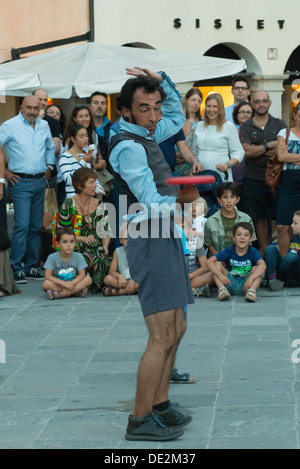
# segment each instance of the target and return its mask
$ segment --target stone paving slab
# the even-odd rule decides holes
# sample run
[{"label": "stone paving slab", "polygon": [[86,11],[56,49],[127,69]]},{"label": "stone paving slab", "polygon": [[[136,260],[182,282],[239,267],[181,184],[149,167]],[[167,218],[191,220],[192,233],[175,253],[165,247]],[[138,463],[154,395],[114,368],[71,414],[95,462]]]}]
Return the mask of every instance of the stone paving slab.
[{"label": "stone paving slab", "polygon": [[291,344],[300,337],[300,289],[292,289],[274,293],[260,289],[257,304],[247,304],[242,297],[235,297],[225,303],[218,303],[215,291],[210,299],[199,299],[188,311],[188,329],[179,350],[176,365],[180,370],[189,371],[197,382],[189,385],[171,384],[170,398],[189,410],[194,420],[180,439],[169,443],[127,442],[124,437],[128,416],[133,411],[138,363],[145,349],[148,336],[137,297],[109,298],[93,295],[87,298],[49,302],[35,281],[21,287],[22,294],[0,300],[0,339],[6,343],[6,364],[0,364],[0,448],[32,449],[159,449],[202,449],[299,448],[300,390],[300,364],[292,362],[292,353],[300,354]]}]

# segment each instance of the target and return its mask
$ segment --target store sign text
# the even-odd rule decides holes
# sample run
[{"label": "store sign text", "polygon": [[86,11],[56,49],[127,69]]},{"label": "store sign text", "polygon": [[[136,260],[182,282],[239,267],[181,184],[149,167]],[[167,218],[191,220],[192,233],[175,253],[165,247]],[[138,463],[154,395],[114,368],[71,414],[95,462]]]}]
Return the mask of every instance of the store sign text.
[{"label": "store sign text", "polygon": [[[261,30],[265,29],[265,20],[263,19],[258,19],[256,22],[257,30]],[[214,19],[213,21],[213,25],[215,29],[221,29],[223,25],[222,23],[222,19]],[[175,29],[178,29],[182,27],[182,22],[181,18],[175,18],[174,21],[173,25]],[[238,30],[244,29],[244,25],[242,20],[240,19],[236,19],[235,23],[237,31]],[[284,28],[285,20],[277,20],[278,26],[280,30]],[[195,28],[198,29],[201,27],[201,22],[199,18],[195,18]]]}]

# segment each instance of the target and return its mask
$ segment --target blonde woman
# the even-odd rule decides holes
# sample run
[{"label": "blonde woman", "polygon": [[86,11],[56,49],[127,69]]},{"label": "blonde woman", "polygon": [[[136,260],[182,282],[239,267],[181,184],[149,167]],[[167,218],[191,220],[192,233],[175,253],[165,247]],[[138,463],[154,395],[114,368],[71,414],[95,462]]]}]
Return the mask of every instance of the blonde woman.
[{"label": "blonde woman", "polygon": [[221,95],[217,93],[212,93],[207,97],[205,105],[204,120],[197,123],[195,129],[192,150],[198,160],[203,166],[205,170],[215,171],[219,173],[223,181],[227,179],[233,181],[231,168],[242,161],[245,153],[241,144],[237,130],[233,124],[225,119],[225,111],[223,99]]}]

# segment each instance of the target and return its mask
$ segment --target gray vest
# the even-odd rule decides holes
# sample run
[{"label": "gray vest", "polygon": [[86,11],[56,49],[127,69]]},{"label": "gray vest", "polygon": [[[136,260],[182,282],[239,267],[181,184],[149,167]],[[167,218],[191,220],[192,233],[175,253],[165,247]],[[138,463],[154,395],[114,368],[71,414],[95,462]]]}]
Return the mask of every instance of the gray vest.
[{"label": "gray vest", "polygon": [[[153,174],[154,181],[156,185],[158,193],[162,196],[172,196],[177,198],[179,187],[177,186],[168,186],[165,181],[173,176],[169,165],[166,161],[162,152],[157,142],[126,132],[122,132],[112,138],[109,150],[109,155],[119,142],[126,140],[133,140],[143,146],[146,152],[148,165]],[[119,188],[119,195],[127,195],[128,199],[128,208],[131,204],[139,202],[129,188],[125,180],[124,181],[118,173],[114,172],[115,181]]]}]

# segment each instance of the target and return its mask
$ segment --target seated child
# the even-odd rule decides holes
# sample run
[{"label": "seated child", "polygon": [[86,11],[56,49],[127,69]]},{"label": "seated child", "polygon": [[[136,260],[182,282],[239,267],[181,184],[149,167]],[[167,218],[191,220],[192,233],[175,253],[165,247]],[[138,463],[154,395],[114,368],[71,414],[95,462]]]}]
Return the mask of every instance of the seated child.
[{"label": "seated child", "polygon": [[60,249],[60,251],[50,255],[45,263],[44,268],[46,270],[43,288],[50,300],[54,300],[74,296],[86,297],[88,292],[88,287],[92,285],[92,281],[91,277],[87,276],[85,270],[88,266],[82,254],[73,252],[76,244],[76,238],[73,229],[69,227],[65,227],[57,230],[57,244]]},{"label": "seated child", "polygon": [[186,234],[187,238],[190,238],[192,236],[197,236],[197,248],[203,247],[204,237],[204,228],[207,221],[206,216],[209,210],[206,200],[199,196],[191,205],[190,214],[190,219],[187,224],[186,216],[185,219],[185,224],[190,226]]},{"label": "seated child", "polygon": [[252,240],[256,241],[255,229],[251,218],[246,214],[237,210],[236,207],[240,200],[239,194],[240,190],[238,185],[232,182],[224,182],[219,185],[217,189],[217,195],[218,201],[222,206],[220,210],[210,217],[205,225],[204,232],[204,245],[209,248],[209,252],[213,256],[224,249],[224,248],[232,246],[232,238],[233,228],[236,223],[242,222],[246,222],[251,224],[253,231],[253,236]]},{"label": "seated child", "polygon": [[187,246],[189,252],[186,255],[192,289],[195,297],[198,298],[201,296],[210,297],[210,288],[209,284],[213,285],[213,277],[206,267],[206,262],[207,260],[205,250],[203,246],[204,231],[204,227],[207,220],[204,215],[208,212],[208,207],[206,201],[199,196],[191,205],[189,212],[184,215],[183,219],[177,221],[177,226],[181,224],[183,227],[183,236],[185,235]]},{"label": "seated child", "polygon": [[114,251],[112,263],[110,267],[108,275],[105,277],[104,282],[103,295],[107,297],[113,296],[117,296],[130,295],[137,294],[138,290],[138,283],[134,282],[131,278],[126,256],[127,241],[128,235],[128,229],[127,222],[120,227],[120,241],[122,246],[118,248]]},{"label": "seated child", "polygon": [[235,244],[228,248],[228,247],[208,260],[207,265],[208,269],[212,272],[215,283],[218,289],[218,300],[224,301],[230,298],[230,293],[236,295],[244,293],[246,301],[251,302],[255,302],[257,298],[256,292],[260,285],[264,273],[266,269],[266,265],[259,252],[249,244],[253,241],[253,229],[250,223],[240,222],[233,227],[233,240]]},{"label": "seated child", "polygon": [[271,245],[266,248],[265,255],[265,261],[267,265],[266,277],[267,277],[269,288],[273,291],[281,290],[284,286],[289,287],[300,287],[300,215],[300,211],[296,211],[294,215],[291,227],[294,235],[291,240],[290,246],[290,250],[286,256],[283,259],[277,245]]}]

